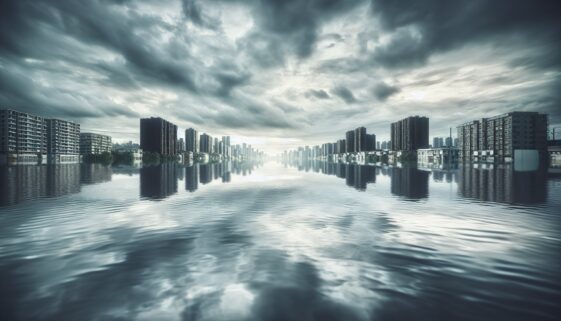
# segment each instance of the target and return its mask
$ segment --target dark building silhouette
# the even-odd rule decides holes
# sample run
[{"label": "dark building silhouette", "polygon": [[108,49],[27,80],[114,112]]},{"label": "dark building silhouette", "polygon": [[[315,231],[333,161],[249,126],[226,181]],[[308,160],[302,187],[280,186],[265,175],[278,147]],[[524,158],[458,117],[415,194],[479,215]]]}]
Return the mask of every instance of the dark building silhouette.
[{"label": "dark building silhouette", "polygon": [[415,116],[406,118],[391,124],[391,149],[395,151],[415,151],[418,149],[429,147],[429,119],[426,117]]},{"label": "dark building silhouette", "polygon": [[366,151],[367,139],[366,128],[364,127],[359,127],[354,130],[354,136],[355,142],[354,144],[355,152],[361,152]]},{"label": "dark building silhouette", "polygon": [[346,132],[346,137],[345,141],[346,145],[346,151],[347,153],[351,153],[356,152],[355,143],[355,131],[353,130],[351,130]]},{"label": "dark building silhouette", "polygon": [[186,167],[185,170],[185,187],[187,191],[192,192],[196,191],[198,189],[199,177],[199,165],[197,164],[192,165],[194,166]]},{"label": "dark building silhouette", "polygon": [[185,131],[185,137],[186,151],[189,152],[198,153],[199,151],[199,143],[198,134],[197,130],[193,129],[194,128],[190,128]]},{"label": "dark building silhouette", "polygon": [[376,135],[374,134],[366,134],[366,140],[365,147],[364,151],[373,151],[377,149]]},{"label": "dark building silhouette", "polygon": [[419,199],[428,197],[429,176],[429,172],[419,170],[413,167],[406,167],[402,168],[398,167],[393,167],[391,170],[391,193],[395,195],[402,196],[411,199]]},{"label": "dark building silhouette", "polygon": [[156,199],[163,199],[177,193],[178,183],[177,167],[176,164],[170,163],[163,163],[156,166],[148,166],[140,169],[140,196],[145,198]]},{"label": "dark building silhouette", "polygon": [[161,118],[145,118],[140,120],[140,146],[143,151],[157,153],[164,156],[173,156],[177,154],[176,143],[177,145],[177,126]]},{"label": "dark building silhouette", "polygon": [[205,153],[212,153],[213,151],[213,140],[211,136],[205,133],[204,132],[201,136],[200,134],[200,145],[199,143],[200,152]]}]

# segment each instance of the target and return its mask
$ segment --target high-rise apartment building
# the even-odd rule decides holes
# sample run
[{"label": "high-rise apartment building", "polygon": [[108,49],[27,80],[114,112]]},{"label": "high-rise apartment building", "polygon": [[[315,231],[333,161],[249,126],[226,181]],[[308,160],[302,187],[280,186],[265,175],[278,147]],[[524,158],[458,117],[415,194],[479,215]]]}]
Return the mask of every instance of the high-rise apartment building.
[{"label": "high-rise apartment building", "polygon": [[177,144],[177,151],[178,153],[182,153],[185,152],[185,142],[183,138],[179,138],[181,139],[178,139]]},{"label": "high-rise apartment building", "polygon": [[355,152],[361,152],[366,151],[367,139],[366,128],[364,127],[359,127],[354,130],[354,140],[355,138],[354,146]]},{"label": "high-rise apartment building", "polygon": [[47,131],[47,155],[49,163],[77,163],[81,160],[79,158],[80,148],[80,124],[68,121],[57,119],[46,119]]},{"label": "high-rise apartment building", "polygon": [[511,161],[515,158],[515,151],[534,150],[538,152],[540,156],[545,155],[547,148],[547,115],[536,112],[512,112],[488,118],[485,118],[465,123],[457,127],[458,133],[458,147],[460,151],[460,159],[464,161],[496,161],[500,162]]},{"label": "high-rise apartment building", "polygon": [[221,142],[221,146],[220,153],[221,154],[226,157],[230,157],[230,151],[231,149],[230,144],[230,136],[222,136]]},{"label": "high-rise apartment building", "polygon": [[366,143],[364,151],[372,151],[376,150],[377,144],[376,139],[376,135],[374,134],[366,134]]},{"label": "high-rise apartment building", "polygon": [[346,140],[345,138],[346,146],[346,152],[349,153],[353,153],[356,151],[355,146],[355,131],[353,130],[351,130],[346,132]]},{"label": "high-rise apartment building", "polygon": [[416,151],[417,149],[429,147],[429,119],[426,117],[412,116],[398,121],[391,124],[391,149],[395,151]]},{"label": "high-rise apartment building", "polygon": [[200,148],[200,152],[209,154],[213,152],[213,140],[211,136],[205,133],[204,132],[201,136],[200,134],[200,142],[199,146]]},{"label": "high-rise apartment building", "polygon": [[80,133],[80,155],[96,154],[100,154],[106,152],[111,152],[112,146],[112,140],[110,136],[97,134],[93,133]]},{"label": "high-rise apartment building", "polygon": [[150,118],[145,118],[140,120],[140,146],[143,151],[146,152],[158,153],[163,156],[173,156],[177,154],[177,126],[161,118],[152,117]]},{"label": "high-rise apartment building", "polygon": [[336,144],[336,152],[337,154],[341,154],[346,153],[346,140],[344,139],[340,140],[338,140]]},{"label": "high-rise apartment building", "polygon": [[47,136],[46,123],[43,117],[8,109],[4,109],[0,111],[0,164],[36,164],[42,161],[47,151]]},{"label": "high-rise apartment building", "polygon": [[190,128],[185,131],[185,135],[186,151],[189,152],[198,153],[199,151],[199,141],[198,134],[197,130],[193,129],[194,128]]}]

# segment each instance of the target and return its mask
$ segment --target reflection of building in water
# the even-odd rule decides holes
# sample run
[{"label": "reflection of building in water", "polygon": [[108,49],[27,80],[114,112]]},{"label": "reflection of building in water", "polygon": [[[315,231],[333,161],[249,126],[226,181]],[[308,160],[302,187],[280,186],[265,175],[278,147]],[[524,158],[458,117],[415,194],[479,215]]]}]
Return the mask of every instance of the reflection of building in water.
[{"label": "reflection of building in water", "polygon": [[221,177],[222,175],[222,168],[219,163],[215,163],[213,164],[212,164],[214,176],[214,179],[217,179]]},{"label": "reflection of building in water", "polygon": [[403,167],[405,168],[395,167],[391,169],[391,193],[396,195],[403,196],[414,199],[424,198],[428,197],[428,184],[429,172],[423,171],[413,167]]},{"label": "reflection of building in water", "polygon": [[154,199],[165,198],[174,194],[177,192],[178,180],[178,169],[175,163],[164,163],[157,166],[142,167],[140,171],[140,193],[141,197],[154,198]]},{"label": "reflection of building in water", "polygon": [[288,164],[296,167],[300,171],[308,171],[312,170],[313,172],[322,173],[328,175],[334,175],[337,177],[345,180],[346,185],[356,188],[358,190],[366,190],[368,183],[376,183],[376,166],[371,166],[358,164],[329,162],[323,161],[312,161],[314,160],[305,162],[300,161],[290,162]]},{"label": "reflection of building in water", "polygon": [[112,167],[100,164],[80,164],[80,184],[93,184],[111,181],[112,175]]},{"label": "reflection of building in water", "polygon": [[346,178],[346,164],[342,163],[336,163],[335,173],[336,177],[344,179]]},{"label": "reflection of building in water", "polygon": [[72,193],[76,193],[80,191],[80,164],[61,164],[59,165],[50,165],[46,166],[47,173],[46,176],[46,185],[47,197],[56,197]]},{"label": "reflection of building in water", "polygon": [[46,195],[46,166],[19,166],[17,167],[0,167],[0,206],[13,205],[21,202],[27,200],[35,199]]},{"label": "reflection of building in water", "polygon": [[448,183],[452,183],[454,180],[455,175],[455,171],[449,170],[448,171],[442,170],[443,171],[437,170],[432,170],[433,180],[436,182],[440,182],[444,181]]},{"label": "reflection of building in water", "polygon": [[231,180],[232,163],[230,162],[224,162],[220,164],[221,168],[221,174],[222,182],[225,183],[230,182]]},{"label": "reflection of building in water", "polygon": [[76,193],[80,191],[80,164],[67,164],[65,165],[27,166],[15,167],[0,167],[0,205],[9,205],[16,204],[23,201],[35,199],[43,197],[57,197],[72,193]]},{"label": "reflection of building in water", "polygon": [[202,184],[206,184],[210,183],[213,179],[213,168],[212,164],[200,164],[200,183]]},{"label": "reflection of building in water", "polygon": [[193,166],[187,167],[185,169],[185,187],[187,191],[192,192],[196,191],[198,189],[199,175],[199,168],[198,164],[194,164]]},{"label": "reflection of building in water", "polygon": [[196,164],[190,167],[186,167],[186,189],[189,191],[195,191],[198,187],[198,183],[207,184],[215,180],[220,179],[224,183],[230,182],[232,178],[232,173],[239,175],[244,175],[251,174],[252,169],[256,166],[258,166],[258,163],[246,162],[234,162],[226,161],[224,162],[216,163]]},{"label": "reflection of building in water", "polygon": [[376,182],[376,167],[371,166],[358,165],[354,164],[349,166],[353,167],[355,181],[353,186],[358,190],[366,190],[367,184]]},{"label": "reflection of building in water", "polygon": [[535,171],[526,171],[522,172],[514,171],[513,166],[503,166],[491,169],[477,168],[473,166],[461,166],[458,175],[458,191],[461,196],[467,198],[473,198],[485,201],[508,203],[516,203],[525,204],[542,203],[546,201],[547,195],[547,186],[546,171],[542,169]]}]

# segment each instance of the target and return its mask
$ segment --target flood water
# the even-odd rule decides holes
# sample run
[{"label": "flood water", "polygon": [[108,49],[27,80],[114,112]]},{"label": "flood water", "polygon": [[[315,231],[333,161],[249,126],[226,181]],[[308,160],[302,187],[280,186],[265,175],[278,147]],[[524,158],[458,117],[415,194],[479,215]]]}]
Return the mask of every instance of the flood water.
[{"label": "flood water", "polygon": [[88,165],[0,167],[0,320],[111,320],[557,320],[561,312],[561,176],[545,171],[518,172],[509,167],[480,168],[470,165],[451,170],[433,170],[411,167],[366,166],[328,163],[285,164],[270,162],[263,164],[217,164],[186,167],[169,164],[141,168]]}]

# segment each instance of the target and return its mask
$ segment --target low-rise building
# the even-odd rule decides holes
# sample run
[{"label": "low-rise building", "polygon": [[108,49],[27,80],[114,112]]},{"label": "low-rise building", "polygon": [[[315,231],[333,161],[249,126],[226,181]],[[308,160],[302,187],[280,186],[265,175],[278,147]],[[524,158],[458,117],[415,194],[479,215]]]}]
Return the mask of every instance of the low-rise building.
[{"label": "low-rise building", "polygon": [[101,154],[105,152],[111,152],[112,146],[112,140],[110,136],[97,134],[93,133],[80,133],[80,155],[87,155],[92,154],[96,155]]},{"label": "low-rise building", "polygon": [[417,162],[424,164],[449,164],[458,162],[459,158],[459,150],[455,148],[430,148],[426,149],[421,149],[417,150]]}]

